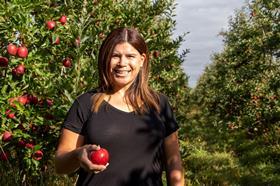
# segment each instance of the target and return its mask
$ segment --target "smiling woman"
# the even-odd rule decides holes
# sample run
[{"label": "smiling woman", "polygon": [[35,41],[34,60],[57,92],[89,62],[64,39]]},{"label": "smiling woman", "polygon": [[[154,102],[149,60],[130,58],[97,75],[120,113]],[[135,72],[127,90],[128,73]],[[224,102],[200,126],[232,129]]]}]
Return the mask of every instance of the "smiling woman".
[{"label": "smiling woman", "polygon": [[[184,182],[183,168],[179,151],[178,134],[177,135],[178,126],[167,97],[166,96],[151,89],[148,84],[149,65],[148,54],[148,48],[142,36],[134,29],[120,28],[111,32],[104,41],[99,51],[98,65],[99,75],[99,86],[95,90],[89,91],[79,96],[74,102],[68,113],[64,122],[60,139],[55,158],[56,172],[63,174],[68,174],[77,170],[79,173],[78,185],[121,186],[138,186],[142,185],[149,186],[162,186],[162,173],[165,168],[167,179],[170,185],[183,186]],[[93,153],[105,148],[110,156],[109,163],[104,165],[97,164],[90,160]]]}]

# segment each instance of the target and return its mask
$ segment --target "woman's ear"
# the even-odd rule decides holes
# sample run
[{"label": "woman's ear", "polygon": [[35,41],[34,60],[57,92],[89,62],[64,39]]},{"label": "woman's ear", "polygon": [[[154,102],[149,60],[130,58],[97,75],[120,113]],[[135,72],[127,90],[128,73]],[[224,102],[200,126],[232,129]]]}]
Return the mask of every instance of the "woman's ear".
[{"label": "woman's ear", "polygon": [[146,61],[146,54],[143,53],[143,55],[142,53],[140,58],[141,62],[140,67],[142,67],[143,66],[145,61]]}]

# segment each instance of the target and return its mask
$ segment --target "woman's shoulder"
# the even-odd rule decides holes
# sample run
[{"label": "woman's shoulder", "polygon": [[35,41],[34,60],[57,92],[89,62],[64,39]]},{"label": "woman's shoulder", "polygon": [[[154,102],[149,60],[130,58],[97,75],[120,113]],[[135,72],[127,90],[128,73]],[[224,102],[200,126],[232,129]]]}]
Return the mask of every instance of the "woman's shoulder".
[{"label": "woman's shoulder", "polygon": [[169,101],[169,100],[168,96],[166,94],[159,92],[157,92],[158,97],[160,105],[162,105],[167,104],[165,103]]},{"label": "woman's shoulder", "polygon": [[92,89],[90,90],[89,90],[80,94],[81,95],[77,96],[76,100],[81,104],[87,104],[92,102],[92,96],[97,93],[97,90],[96,89]]}]

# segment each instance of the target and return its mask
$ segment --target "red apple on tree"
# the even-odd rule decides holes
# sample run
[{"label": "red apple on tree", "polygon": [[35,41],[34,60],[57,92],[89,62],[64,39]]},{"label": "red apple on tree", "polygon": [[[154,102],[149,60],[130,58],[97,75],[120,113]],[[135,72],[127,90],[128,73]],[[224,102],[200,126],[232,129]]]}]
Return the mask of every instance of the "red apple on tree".
[{"label": "red apple on tree", "polygon": [[28,96],[26,95],[22,95],[24,96],[20,96],[18,99],[18,102],[23,105],[27,105],[25,104],[29,103]]},{"label": "red apple on tree", "polygon": [[46,25],[49,30],[53,30],[54,29],[56,25],[55,21],[49,20],[51,21],[47,21],[46,24]]},{"label": "red apple on tree", "polygon": [[5,161],[7,161],[9,157],[9,153],[0,151],[0,160]]},{"label": "red apple on tree", "polygon": [[23,147],[27,146],[26,145],[26,142],[22,139],[21,138],[18,142],[18,146]]},{"label": "red apple on tree", "polygon": [[17,55],[21,58],[26,58],[28,55],[28,49],[24,46],[22,46],[18,48]]},{"label": "red apple on tree", "polygon": [[53,106],[54,102],[52,99],[48,98],[45,100],[48,107],[49,107]]},{"label": "red apple on tree", "polygon": [[43,152],[41,150],[37,150],[33,155],[33,159],[37,160],[41,160],[43,156]]},{"label": "red apple on tree", "polygon": [[107,150],[103,148],[98,149],[100,150],[92,151],[90,156],[91,158],[91,160],[93,164],[102,165],[106,165],[109,161],[109,154]]},{"label": "red apple on tree", "polygon": [[26,143],[25,146],[26,148],[33,149],[35,145],[32,143]]},{"label": "red apple on tree", "polygon": [[17,46],[11,43],[7,46],[7,50],[9,54],[15,56],[17,54],[17,50],[18,50]]},{"label": "red apple on tree", "polygon": [[154,58],[158,58],[160,56],[160,52],[157,50],[153,52],[153,56]]},{"label": "red apple on tree", "polygon": [[38,97],[37,97],[33,95],[29,94],[27,95],[28,101],[29,103],[33,105],[34,105],[38,104]]},{"label": "red apple on tree", "polygon": [[8,117],[6,118],[13,119],[15,118],[15,113],[12,113],[10,109],[8,109],[7,111],[6,109],[5,115]]},{"label": "red apple on tree", "polygon": [[8,65],[8,59],[5,57],[0,56],[0,67],[7,67]]},{"label": "red apple on tree", "polygon": [[52,43],[55,45],[56,45],[60,44],[60,40],[59,36],[56,36],[52,38],[53,43],[52,41]]},{"label": "red apple on tree", "polygon": [[25,72],[25,66],[23,64],[19,64],[18,66],[13,69],[12,70],[12,74],[15,76],[20,76],[24,74]]},{"label": "red apple on tree", "polygon": [[12,139],[12,133],[8,131],[5,131],[2,137],[2,141],[5,142],[11,141]]},{"label": "red apple on tree", "polygon": [[72,65],[72,60],[69,58],[65,58],[63,61],[63,66],[67,68],[71,67]]},{"label": "red apple on tree", "polygon": [[62,25],[66,24],[67,20],[67,16],[64,15],[60,17],[59,21]]}]

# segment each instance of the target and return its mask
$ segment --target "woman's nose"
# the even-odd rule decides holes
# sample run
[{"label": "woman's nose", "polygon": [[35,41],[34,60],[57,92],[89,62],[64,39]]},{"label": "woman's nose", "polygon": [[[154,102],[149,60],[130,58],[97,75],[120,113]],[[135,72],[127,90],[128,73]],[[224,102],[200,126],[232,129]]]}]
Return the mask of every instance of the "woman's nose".
[{"label": "woman's nose", "polygon": [[121,56],[119,61],[119,65],[124,66],[122,65],[127,65],[128,61],[126,57],[125,56]]}]

